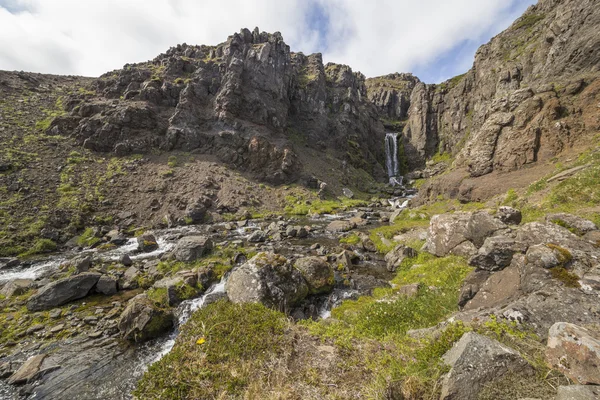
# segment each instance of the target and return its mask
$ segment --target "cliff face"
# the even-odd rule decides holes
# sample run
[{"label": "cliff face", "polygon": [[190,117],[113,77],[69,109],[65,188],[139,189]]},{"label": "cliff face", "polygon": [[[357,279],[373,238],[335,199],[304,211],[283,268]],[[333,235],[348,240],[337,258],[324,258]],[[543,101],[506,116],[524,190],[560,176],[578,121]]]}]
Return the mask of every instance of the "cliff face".
[{"label": "cliff face", "polygon": [[[308,56],[292,53],[279,33],[272,34],[244,29],[216,47],[180,45],[146,63],[127,65],[121,70],[106,74],[94,82],[94,93],[83,96],[71,96],[66,103],[69,114],[54,121],[48,130],[54,134],[72,135],[86,148],[100,152],[113,152],[117,154],[144,153],[156,148],[167,151],[177,149],[215,155],[222,161],[239,169],[255,173],[257,178],[277,183],[297,180],[303,174],[293,143],[307,144],[316,148],[331,147],[337,151],[336,155],[376,176],[384,173],[377,161],[382,155],[383,129],[374,106],[368,102],[364,76],[345,66],[323,63],[320,54]],[[362,143],[358,147],[351,143]]]},{"label": "cliff face", "polygon": [[[410,93],[408,114],[397,113],[392,116],[400,120],[404,136],[407,161],[412,169],[423,167],[426,160],[440,151],[455,155],[454,167],[465,168],[472,177],[480,176],[493,171],[507,171],[520,168],[527,164],[551,158],[566,148],[600,130],[598,99],[600,91],[600,36],[597,32],[600,21],[600,8],[591,0],[540,0],[510,27],[478,50],[472,69],[465,74],[438,85],[427,85],[417,81]],[[369,98],[374,100],[383,118],[390,118],[388,110],[397,104],[368,82]],[[404,83],[403,76],[395,78],[399,84]],[[408,95],[403,91],[402,99]]]}]

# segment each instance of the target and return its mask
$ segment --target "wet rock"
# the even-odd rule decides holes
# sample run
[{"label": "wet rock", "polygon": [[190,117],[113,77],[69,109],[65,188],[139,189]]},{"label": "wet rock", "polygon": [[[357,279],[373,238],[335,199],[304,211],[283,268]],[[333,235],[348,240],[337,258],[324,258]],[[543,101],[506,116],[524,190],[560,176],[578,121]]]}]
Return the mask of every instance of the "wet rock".
[{"label": "wet rock", "polygon": [[21,295],[25,293],[32,287],[33,281],[28,279],[17,279],[10,281],[0,290],[0,294],[8,298]]},{"label": "wet rock", "polygon": [[267,235],[264,231],[260,230],[256,230],[249,235],[247,239],[248,242],[253,243],[265,242],[267,238]]},{"label": "wet rock", "polygon": [[598,230],[598,228],[593,222],[588,220],[571,214],[563,213],[558,213],[554,214],[548,214],[545,221],[559,225],[568,229],[572,232],[578,235],[583,235],[589,232]]},{"label": "wet rock", "polygon": [[42,364],[47,355],[44,354],[40,354],[29,358],[8,380],[8,383],[13,384],[22,384],[35,379],[42,367]]},{"label": "wet rock", "polygon": [[216,276],[212,268],[202,268],[198,270],[197,275],[197,282],[201,285],[203,289],[208,289],[216,280]]},{"label": "wet rock", "polygon": [[118,328],[123,338],[132,341],[139,342],[156,337],[172,327],[174,318],[172,314],[160,309],[143,293],[132,298],[121,315],[118,324]]},{"label": "wet rock", "polygon": [[19,259],[13,258],[0,258],[0,270],[14,268],[20,265],[21,263]]},{"label": "wet rock", "polygon": [[305,257],[297,260],[294,265],[302,274],[308,285],[309,290],[311,294],[327,293],[332,289],[335,282],[333,268],[325,261],[319,257]]},{"label": "wet rock", "polygon": [[96,285],[96,291],[102,294],[107,295],[112,295],[118,292],[117,279],[113,277],[106,275],[102,275],[99,279]]},{"label": "wet rock", "polygon": [[186,262],[194,261],[210,253],[213,248],[213,243],[211,239],[205,236],[187,236],[178,241],[173,251],[175,259]]},{"label": "wet rock", "polygon": [[134,266],[130,266],[125,272],[123,276],[122,287],[122,288],[126,290],[138,288],[138,284],[137,280],[140,274],[140,271]]},{"label": "wet rock", "polygon": [[133,262],[128,254],[123,254],[120,258],[120,263],[127,267],[129,267],[133,265]]},{"label": "wet rock", "polygon": [[418,255],[417,251],[409,247],[402,245],[397,245],[396,247],[385,255],[385,259],[388,271],[393,272],[397,269],[405,258],[413,258]]},{"label": "wet rock", "polygon": [[138,249],[139,252],[151,252],[158,249],[158,244],[155,236],[151,232],[147,232],[137,237]]},{"label": "wet rock", "polygon": [[301,239],[304,238],[308,237],[308,235],[309,233],[307,228],[305,227],[298,227],[297,235],[296,236]]},{"label": "wet rock", "polygon": [[555,400],[595,400],[600,399],[600,386],[588,385],[572,385],[568,386],[559,386],[557,392]]},{"label": "wet rock", "polygon": [[501,206],[497,211],[496,216],[499,220],[506,224],[511,225],[517,225],[521,223],[522,219],[522,214],[520,210],[511,207],[505,206]]},{"label": "wet rock", "polygon": [[476,400],[484,385],[510,372],[517,374],[531,373],[531,367],[517,352],[496,341],[473,332],[467,332],[443,357],[444,362],[452,368],[443,380],[441,400]]},{"label": "wet rock", "polygon": [[522,244],[509,237],[503,236],[493,236],[486,239],[483,245],[478,251],[476,255],[469,260],[469,264],[478,268],[490,271],[494,271],[502,269],[509,265],[510,265],[513,255],[517,252],[524,252],[527,248]]},{"label": "wet rock", "polygon": [[118,246],[124,245],[128,240],[128,238],[117,230],[110,230],[106,235],[106,236],[110,243],[115,245]]},{"label": "wet rock", "polygon": [[85,256],[87,257],[83,257],[77,258],[71,261],[70,264],[75,267],[78,273],[85,272],[86,272],[91,268],[92,264],[92,260],[90,256]]},{"label": "wet rock", "polygon": [[351,230],[355,228],[357,226],[356,225],[348,221],[343,221],[339,220],[341,221],[333,221],[326,227],[326,231],[335,233],[346,232]]},{"label": "wet rock", "polygon": [[37,293],[30,297],[27,303],[27,307],[29,311],[38,311],[50,309],[87,296],[90,291],[97,283],[101,275],[98,273],[92,273],[88,272],[58,280],[47,285],[41,288]]},{"label": "wet rock", "polygon": [[305,298],[309,291],[308,287],[300,271],[294,267],[285,257],[271,253],[263,253],[258,254],[246,263],[234,270],[227,281],[226,290],[229,299],[235,303],[259,302],[276,309],[287,310]]},{"label": "wet rock", "polygon": [[355,259],[356,259],[356,255],[346,250],[344,250],[340,253],[335,255],[335,259],[337,264],[337,268],[340,269],[350,270],[351,269]]},{"label": "wet rock", "polygon": [[548,335],[548,342],[546,350],[546,358],[549,365],[553,368],[557,369],[575,382],[582,384],[600,384],[600,335],[585,328],[570,323],[562,322],[557,322],[550,329]]}]

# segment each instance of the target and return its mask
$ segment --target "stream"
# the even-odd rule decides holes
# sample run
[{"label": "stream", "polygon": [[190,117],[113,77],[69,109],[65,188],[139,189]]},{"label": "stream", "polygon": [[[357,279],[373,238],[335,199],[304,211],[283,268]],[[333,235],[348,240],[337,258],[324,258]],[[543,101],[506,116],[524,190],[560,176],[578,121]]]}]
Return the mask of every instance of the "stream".
[{"label": "stream", "polygon": [[[111,400],[129,399],[136,383],[150,365],[164,357],[173,347],[181,325],[185,323],[195,311],[225,296],[226,275],[220,282],[213,285],[200,297],[182,302],[176,309],[176,327],[168,334],[140,345],[126,347],[110,344],[113,355],[107,355],[105,351],[97,355],[98,359],[92,369],[76,379],[90,381],[79,388],[77,398],[86,399],[99,398]],[[144,262],[158,258],[172,249],[181,237],[197,234],[209,235],[216,245],[230,243],[244,244],[247,249],[253,245],[246,240],[252,232],[278,220],[251,220],[243,227],[232,228],[226,223],[179,227],[154,231],[159,247],[151,253],[137,253],[137,242],[134,237],[120,247],[107,251],[100,252],[94,249],[79,251],[69,251],[44,259],[34,261],[23,267],[0,271],[0,284],[18,278],[38,280],[46,278],[58,270],[60,265],[74,256],[91,255],[104,261],[117,261],[126,253],[133,261]],[[354,231],[365,231],[380,225],[378,211],[390,211],[386,209],[358,209],[333,215],[324,215],[313,217],[294,218],[289,224],[311,227],[310,235],[303,239],[291,238],[278,242],[256,243],[257,251],[274,251],[287,257],[294,256],[306,256],[310,247],[316,243],[329,249],[338,246],[340,234],[327,232],[325,228],[331,221],[350,218],[360,212],[367,215],[369,225],[355,229]],[[382,256],[371,253],[367,255],[355,250],[361,261],[353,267],[356,274],[368,276],[387,281],[391,280],[391,274],[387,271]],[[317,305],[319,318],[330,318],[332,308],[340,304],[343,300],[356,297],[361,293],[357,290],[335,288],[332,293],[318,297],[312,303]],[[0,399],[9,400],[22,398],[13,387],[0,380]],[[46,391],[45,385],[53,385],[52,381],[43,382],[30,398],[48,398],[53,392]],[[67,339],[67,345],[76,348],[81,345],[73,339]],[[65,365],[77,363],[65,356]],[[89,358],[94,360],[94,353]]]}]

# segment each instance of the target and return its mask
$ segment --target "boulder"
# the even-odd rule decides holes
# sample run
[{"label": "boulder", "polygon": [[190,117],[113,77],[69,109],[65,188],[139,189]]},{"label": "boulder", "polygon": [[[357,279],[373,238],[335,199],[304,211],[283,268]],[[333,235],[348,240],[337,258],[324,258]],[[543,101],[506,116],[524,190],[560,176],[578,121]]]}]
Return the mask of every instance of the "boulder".
[{"label": "boulder", "polygon": [[201,223],[205,221],[207,216],[207,210],[212,204],[212,200],[206,196],[202,196],[190,204],[189,204],[185,211],[185,216],[190,219],[194,223]]},{"label": "boulder", "polygon": [[597,248],[592,244],[574,234],[564,227],[551,223],[532,222],[521,226],[518,230],[516,236],[516,240],[523,243],[528,246],[552,243],[571,250],[576,250],[593,253],[597,252]]},{"label": "boulder", "polygon": [[478,293],[481,288],[490,276],[491,272],[484,270],[475,270],[470,273],[465,279],[461,288],[459,296],[458,304],[461,308]]},{"label": "boulder", "polygon": [[123,338],[132,341],[139,342],[156,337],[172,327],[174,319],[173,314],[158,308],[148,297],[144,292],[136,296],[129,301],[118,322],[118,328]]},{"label": "boulder", "polygon": [[92,265],[92,258],[89,256],[85,256],[83,257],[79,257],[74,259],[69,263],[70,265],[75,267],[78,273],[85,272],[89,271]]},{"label": "boulder", "polygon": [[0,258],[0,270],[13,268],[19,266],[21,263],[19,259],[15,258]]},{"label": "boulder", "polygon": [[113,277],[106,275],[102,275],[96,284],[96,292],[106,295],[111,295],[116,294],[118,290],[117,283],[117,279]]},{"label": "boulder", "polygon": [[135,266],[131,266],[124,272],[123,279],[122,284],[123,282],[122,288],[127,290],[130,289],[136,289],[138,286],[138,277],[140,276],[140,272]]},{"label": "boulder", "polygon": [[155,236],[151,232],[147,232],[137,237],[138,251],[143,252],[150,252],[158,249],[158,244]]},{"label": "boulder", "polygon": [[213,248],[213,243],[211,239],[205,236],[188,236],[180,239],[177,243],[173,251],[174,257],[179,261],[187,262],[194,261],[205,256],[211,252]]},{"label": "boulder", "polygon": [[352,199],[354,197],[354,193],[349,189],[347,188],[343,188],[342,191],[343,195],[348,198]]},{"label": "boulder", "polygon": [[505,206],[501,206],[497,211],[496,216],[499,220],[506,224],[511,225],[517,225],[521,223],[522,219],[522,214],[520,210],[511,207]]},{"label": "boulder", "polygon": [[258,254],[241,266],[233,270],[226,284],[226,290],[229,300],[235,303],[246,303],[259,302],[276,309],[286,310],[295,305],[307,296],[309,288],[300,271],[293,266],[285,257],[269,252],[264,252]]},{"label": "boulder", "polygon": [[600,335],[585,328],[570,323],[562,322],[556,322],[550,329],[548,335],[548,341],[546,351],[546,359],[549,366],[558,370],[577,383],[584,384],[600,384]]},{"label": "boulder", "polygon": [[600,399],[600,386],[588,385],[571,385],[567,386],[559,386],[556,394],[555,400],[595,400]]},{"label": "boulder", "polygon": [[518,266],[515,264],[492,274],[479,289],[472,299],[467,302],[464,306],[464,311],[482,308],[486,309],[502,305],[515,297],[520,287],[520,275]]},{"label": "boulder", "polygon": [[133,265],[133,261],[132,260],[128,254],[123,254],[120,258],[120,263],[127,267],[129,267]]},{"label": "boulder", "polygon": [[553,245],[538,244],[529,247],[526,254],[526,262],[536,267],[548,269],[559,266],[563,266],[570,261],[572,257],[569,251]]},{"label": "boulder", "polygon": [[301,273],[308,285],[309,290],[311,294],[319,294],[331,291],[335,282],[333,269],[330,264],[319,257],[305,257],[297,260],[294,265]]},{"label": "boulder", "polygon": [[346,232],[351,230],[355,228],[357,226],[349,221],[344,221],[340,220],[338,221],[333,221],[326,227],[326,231],[334,233]]},{"label": "boulder", "polygon": [[298,227],[296,226],[291,225],[286,228],[286,236],[289,237],[296,237],[296,236],[298,232]]},{"label": "boulder", "polygon": [[443,357],[443,361],[452,368],[443,380],[441,400],[476,400],[484,385],[497,379],[509,372],[517,374],[530,373],[532,370],[528,363],[515,351],[494,340],[473,332],[467,332]]},{"label": "boulder", "polygon": [[25,293],[32,287],[33,281],[28,279],[17,279],[10,281],[0,290],[0,294],[8,298],[21,295]]},{"label": "boulder", "polygon": [[491,236],[496,232],[502,229],[506,229],[507,225],[502,222],[498,219],[492,217],[489,213],[483,211],[474,213],[460,212],[452,214],[446,214],[436,215],[431,218],[425,249],[431,253],[441,257],[449,254],[454,248],[467,241],[471,242],[476,248],[481,247],[487,237]]},{"label": "boulder", "polygon": [[396,247],[385,255],[385,259],[387,266],[388,271],[393,272],[397,269],[405,258],[412,258],[417,256],[417,251],[409,247],[402,245],[397,245]]},{"label": "boulder", "polygon": [[257,230],[253,232],[248,236],[247,241],[253,243],[265,242],[267,238],[267,234],[263,231],[261,230]]},{"label": "boulder", "polygon": [[85,297],[97,283],[101,275],[97,273],[86,272],[81,274],[61,279],[51,283],[41,288],[37,293],[30,297],[27,303],[27,307],[29,311],[39,311],[54,308],[72,301]]},{"label": "boulder", "polygon": [[588,220],[571,214],[564,213],[546,214],[546,222],[553,223],[566,228],[570,231],[578,235],[583,235],[589,232],[598,230],[598,228],[593,222]]},{"label": "boulder", "polygon": [[494,271],[502,269],[509,265],[515,252],[524,252],[526,249],[524,245],[509,237],[503,236],[495,236],[486,238],[482,247],[478,251],[476,255],[469,260],[469,264],[478,268],[490,271]]},{"label": "boulder", "polygon": [[600,247],[600,231],[591,231],[586,233],[583,237],[584,239],[597,247]]}]

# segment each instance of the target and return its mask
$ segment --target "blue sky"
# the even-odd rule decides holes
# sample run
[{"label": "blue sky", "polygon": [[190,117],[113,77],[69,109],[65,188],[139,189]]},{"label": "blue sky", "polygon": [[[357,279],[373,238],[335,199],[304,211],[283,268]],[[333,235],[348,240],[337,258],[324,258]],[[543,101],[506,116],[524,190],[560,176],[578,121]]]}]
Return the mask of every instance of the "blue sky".
[{"label": "blue sky", "polygon": [[475,52],[479,46],[510,25],[535,0],[369,0],[252,0],[101,0],[0,0],[0,69],[97,76],[104,72],[122,67],[126,63],[149,60],[177,43],[218,44],[243,27],[252,29],[256,26],[267,32],[280,31],[293,51],[301,51],[305,53],[322,52],[324,61],[346,64],[370,77],[395,72],[412,72],[425,82],[435,83],[465,72],[471,67]]}]

